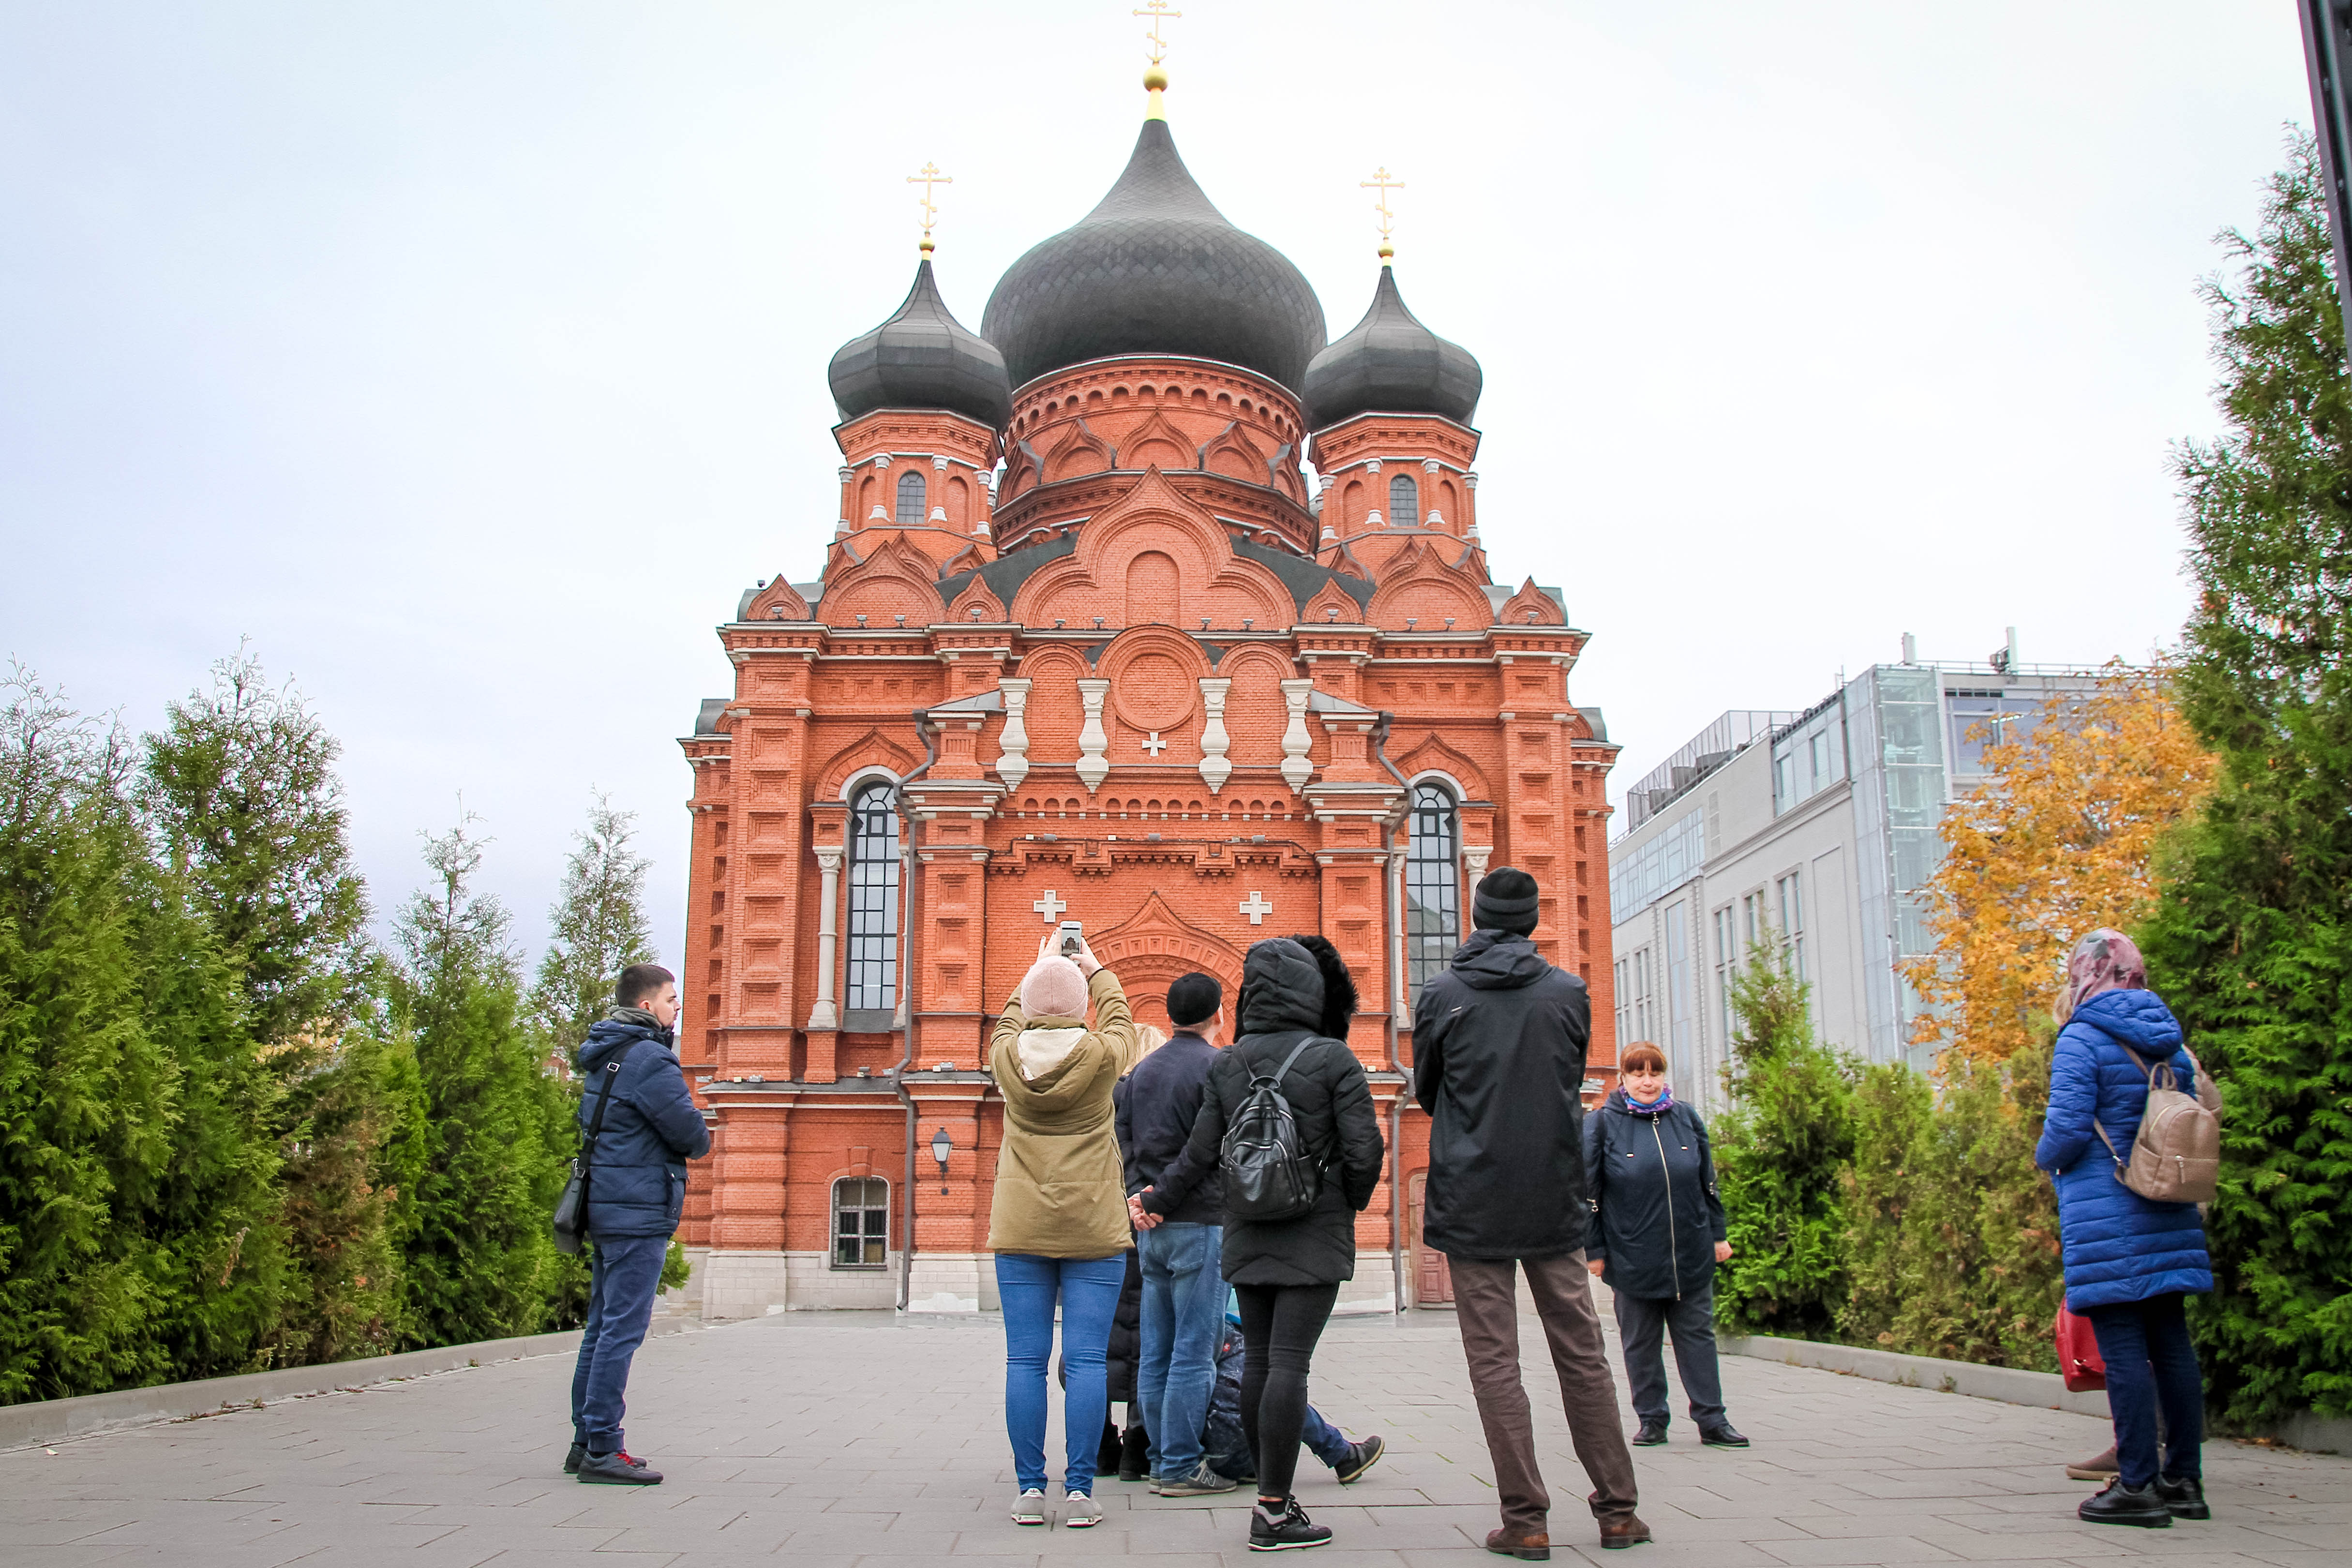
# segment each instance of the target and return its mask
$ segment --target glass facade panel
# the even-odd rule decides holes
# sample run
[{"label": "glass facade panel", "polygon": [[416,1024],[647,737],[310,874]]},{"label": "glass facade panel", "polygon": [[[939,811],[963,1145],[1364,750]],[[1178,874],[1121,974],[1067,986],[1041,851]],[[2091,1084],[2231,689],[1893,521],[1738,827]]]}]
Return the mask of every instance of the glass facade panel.
[{"label": "glass facade panel", "polygon": [[1612,919],[1622,923],[1703,870],[1706,853],[1705,810],[1694,808],[1635,848],[1626,850],[1612,846],[1610,867]]},{"label": "glass facade panel", "polygon": [[1416,788],[1411,818],[1405,873],[1407,966],[1410,998],[1416,1000],[1423,985],[1445,968],[1460,942],[1460,874],[1458,865],[1458,819],[1454,797],[1440,785],[1423,784]]},{"label": "glass facade panel", "polygon": [[1687,1094],[1696,1094],[1696,998],[1693,990],[1688,904],[1679,900],[1667,905],[1664,914],[1666,956],[1665,983],[1669,1058],[1675,1082]]},{"label": "glass facade panel", "polygon": [[898,928],[900,867],[896,787],[881,782],[860,792],[850,814],[851,853],[850,905],[846,1005],[850,1009],[887,1010],[897,1007],[896,967]]}]

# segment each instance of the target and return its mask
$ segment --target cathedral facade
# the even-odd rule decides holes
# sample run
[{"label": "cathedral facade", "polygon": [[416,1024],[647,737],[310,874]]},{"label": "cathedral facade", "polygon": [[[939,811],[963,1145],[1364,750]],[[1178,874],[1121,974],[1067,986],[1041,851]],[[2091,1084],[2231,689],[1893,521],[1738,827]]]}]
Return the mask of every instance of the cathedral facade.
[{"label": "cathedral facade", "polygon": [[1179,158],[1156,93],[1129,164],[1087,217],[1024,254],[996,285],[977,335],[951,318],[934,283],[929,240],[904,305],[833,359],[841,517],[815,580],[756,585],[719,631],[735,678],[681,742],[695,781],[679,1052],[714,1124],[713,1155],[695,1169],[684,1230],[709,1317],[830,1305],[972,1311],[996,1304],[985,1237],[1003,1107],[985,1069],[988,1031],[1052,925],[1076,919],[1143,1019],[1164,1027],[1167,984],[1198,968],[1236,993],[1244,952],[1255,938],[1319,930],[1347,956],[1364,1000],[1352,1033],[1391,1141],[1390,1178],[1359,1222],[1359,1268],[1343,1301],[1445,1298],[1444,1262],[1417,1248],[1427,1121],[1406,1095],[1412,999],[1461,939],[1472,886],[1490,865],[1517,864],[1543,885],[1538,948],[1593,988],[1592,1096],[1613,1076],[1604,778],[1614,758],[1597,710],[1574,705],[1570,676],[1584,642],[1559,591],[1493,575],[1476,510],[1478,363],[1406,310],[1385,247],[1368,313],[1334,342],[1313,289],[1290,261],[1220,215]]}]

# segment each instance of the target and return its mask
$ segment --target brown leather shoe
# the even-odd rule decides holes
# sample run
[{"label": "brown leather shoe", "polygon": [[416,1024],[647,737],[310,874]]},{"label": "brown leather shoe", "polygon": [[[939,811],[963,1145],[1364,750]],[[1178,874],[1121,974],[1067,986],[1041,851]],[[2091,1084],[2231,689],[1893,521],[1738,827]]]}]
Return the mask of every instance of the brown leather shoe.
[{"label": "brown leather shoe", "polygon": [[1490,1532],[1486,1540],[1486,1548],[1491,1552],[1528,1561],[1549,1561],[1550,1556],[1548,1533],[1544,1531],[1516,1533],[1507,1527]]},{"label": "brown leather shoe", "polygon": [[1603,1550],[1616,1550],[1628,1548],[1635,1544],[1651,1542],[1653,1538],[1650,1527],[1637,1517],[1630,1515],[1621,1521],[1613,1522],[1603,1521],[1600,1527],[1601,1545]]}]

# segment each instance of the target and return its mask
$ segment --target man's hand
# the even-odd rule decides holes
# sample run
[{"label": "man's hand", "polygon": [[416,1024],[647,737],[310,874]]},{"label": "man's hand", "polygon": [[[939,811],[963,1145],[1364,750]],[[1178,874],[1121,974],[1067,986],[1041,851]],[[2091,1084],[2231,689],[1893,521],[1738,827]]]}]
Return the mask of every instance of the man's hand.
[{"label": "man's hand", "polygon": [[1605,1268],[1605,1259],[1588,1259],[1587,1266],[1590,1272],[1593,1277],[1598,1278],[1601,1276]]},{"label": "man's hand", "polygon": [[1733,1256],[1733,1250],[1729,1241],[1716,1241],[1714,1248],[1714,1259],[1718,1263],[1726,1262]]},{"label": "man's hand", "polygon": [[1148,1230],[1156,1228],[1160,1222],[1160,1217],[1149,1213],[1142,1206],[1140,1195],[1129,1195],[1128,1203],[1131,1224],[1136,1229]]}]

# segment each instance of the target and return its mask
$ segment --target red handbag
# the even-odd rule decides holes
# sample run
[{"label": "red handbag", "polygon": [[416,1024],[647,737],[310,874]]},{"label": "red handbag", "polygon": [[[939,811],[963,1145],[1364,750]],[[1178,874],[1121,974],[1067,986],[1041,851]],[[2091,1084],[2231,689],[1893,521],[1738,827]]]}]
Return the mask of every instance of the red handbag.
[{"label": "red handbag", "polygon": [[2106,1388],[2105,1368],[2091,1322],[2069,1311],[2062,1302],[2057,1313],[2054,1328],[2056,1352],[2066,1389],[2073,1392],[2098,1391]]}]

